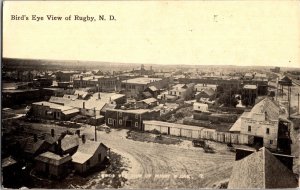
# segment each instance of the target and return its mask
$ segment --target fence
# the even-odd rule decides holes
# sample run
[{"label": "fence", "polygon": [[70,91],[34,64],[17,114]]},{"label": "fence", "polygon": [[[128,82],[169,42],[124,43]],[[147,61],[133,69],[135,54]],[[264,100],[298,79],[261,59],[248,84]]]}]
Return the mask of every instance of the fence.
[{"label": "fence", "polygon": [[177,124],[165,122],[155,121],[144,121],[144,130],[149,132],[154,131],[159,131],[160,133],[170,135],[184,137],[196,139],[202,139],[215,141],[223,143],[242,144],[249,144],[249,136],[244,134],[237,134],[233,133],[216,131],[215,129],[210,129],[202,127]]}]

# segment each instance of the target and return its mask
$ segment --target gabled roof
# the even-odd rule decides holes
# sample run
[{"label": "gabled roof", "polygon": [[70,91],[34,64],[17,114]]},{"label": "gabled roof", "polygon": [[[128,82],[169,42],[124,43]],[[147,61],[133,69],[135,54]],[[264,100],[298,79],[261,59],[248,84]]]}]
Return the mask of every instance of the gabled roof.
[{"label": "gabled roof", "polygon": [[76,135],[66,135],[61,141],[61,149],[64,151],[74,148],[78,146],[79,146],[80,138]]},{"label": "gabled roof", "polygon": [[255,118],[255,115],[258,114],[266,114],[267,121],[268,120],[278,120],[279,116],[280,107],[273,101],[267,97],[256,104],[251,110],[246,117],[251,118]]},{"label": "gabled roof", "polygon": [[151,86],[149,87],[148,87],[151,91],[156,92],[154,91],[158,91],[158,90],[155,86]]},{"label": "gabled roof", "polygon": [[86,162],[88,160],[96,153],[97,149],[101,146],[106,149],[108,148],[103,144],[100,142],[93,141],[87,140],[86,141],[84,144],[81,140],[79,146],[76,153],[72,156],[73,162],[82,164]]},{"label": "gabled roof", "polygon": [[228,187],[230,189],[234,189],[239,188],[237,189],[250,188],[293,188],[297,187],[297,179],[293,172],[281,163],[276,157],[272,155],[272,153],[263,147],[259,151],[255,152],[244,158],[240,160],[235,162],[229,182]]}]

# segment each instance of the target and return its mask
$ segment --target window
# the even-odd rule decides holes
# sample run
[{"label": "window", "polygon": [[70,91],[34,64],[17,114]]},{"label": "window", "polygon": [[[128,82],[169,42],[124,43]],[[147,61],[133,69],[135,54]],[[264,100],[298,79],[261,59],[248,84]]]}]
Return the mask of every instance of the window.
[{"label": "window", "polygon": [[135,117],[136,119],[140,118],[138,116],[140,115],[136,114]]},{"label": "window", "polygon": [[266,128],[266,134],[269,134],[269,128]]},{"label": "window", "polygon": [[270,144],[273,144],[273,140],[270,140]]},{"label": "window", "polygon": [[138,122],[135,122],[135,127],[138,127]]},{"label": "window", "polygon": [[122,112],[119,112],[119,116],[122,117]]},{"label": "window", "polygon": [[122,125],[122,120],[120,118],[119,123],[119,125]]},{"label": "window", "polygon": [[112,124],[112,118],[108,118],[108,124]]},{"label": "window", "polygon": [[251,126],[248,126],[248,132],[251,132]]}]

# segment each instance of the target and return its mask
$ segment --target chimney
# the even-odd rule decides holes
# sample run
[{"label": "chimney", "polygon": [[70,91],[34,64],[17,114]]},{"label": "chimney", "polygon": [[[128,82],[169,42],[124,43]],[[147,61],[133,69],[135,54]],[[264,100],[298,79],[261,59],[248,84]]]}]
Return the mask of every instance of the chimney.
[{"label": "chimney", "polygon": [[86,141],[84,133],[81,137],[82,139],[82,140],[83,145]]},{"label": "chimney", "polygon": [[57,144],[57,152],[61,157],[62,155],[61,143],[61,139],[58,139]]},{"label": "chimney", "polygon": [[51,129],[51,135],[53,138],[55,133],[54,129]]},{"label": "chimney", "polygon": [[79,138],[80,136],[80,130],[76,130],[76,133],[74,133],[78,135]]},{"label": "chimney", "polygon": [[98,99],[101,99],[100,94],[100,92],[98,92]]},{"label": "chimney", "polygon": [[37,134],[35,134],[33,135],[34,141],[35,142],[37,142],[38,141]]},{"label": "chimney", "polygon": [[83,102],[83,109],[85,109],[85,102]]}]

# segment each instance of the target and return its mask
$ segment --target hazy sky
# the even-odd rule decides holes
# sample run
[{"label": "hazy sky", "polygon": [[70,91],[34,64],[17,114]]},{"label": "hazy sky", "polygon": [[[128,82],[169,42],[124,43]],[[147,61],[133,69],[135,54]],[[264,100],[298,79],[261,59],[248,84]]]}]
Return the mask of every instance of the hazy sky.
[{"label": "hazy sky", "polygon": [[[299,1],[209,1],[169,2],[149,1],[143,2],[133,1],[119,2],[115,1],[71,2],[54,1],[50,2],[40,1],[23,2],[19,1],[5,2],[4,3],[3,32],[3,57],[76,60],[107,61],[111,62],[169,64],[236,65],[252,65],[289,66],[300,67],[300,10]],[[86,16],[87,15],[97,17],[103,13],[106,17],[113,14],[117,21],[106,21],[84,22],[74,20],[74,15]],[[12,15],[26,15],[31,19],[32,15],[43,16],[44,20],[39,22],[31,20],[12,20]],[[63,21],[48,21],[45,15],[63,16]],[[69,14],[72,18],[71,22],[64,20]]]}]

